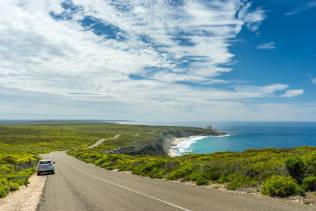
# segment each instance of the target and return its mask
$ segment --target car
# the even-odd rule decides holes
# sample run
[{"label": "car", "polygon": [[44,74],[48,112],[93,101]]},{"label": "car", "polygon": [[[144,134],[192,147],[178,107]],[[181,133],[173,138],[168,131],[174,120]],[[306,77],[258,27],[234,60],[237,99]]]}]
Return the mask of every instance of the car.
[{"label": "car", "polygon": [[37,175],[40,175],[42,173],[48,173],[55,174],[55,167],[54,164],[56,163],[51,160],[41,160],[38,162],[37,169]]}]

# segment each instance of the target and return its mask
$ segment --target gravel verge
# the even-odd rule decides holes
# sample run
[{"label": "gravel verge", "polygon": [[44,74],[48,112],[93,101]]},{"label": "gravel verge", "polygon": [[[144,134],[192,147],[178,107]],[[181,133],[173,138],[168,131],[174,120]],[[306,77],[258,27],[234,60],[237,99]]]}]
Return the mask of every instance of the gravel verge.
[{"label": "gravel verge", "polygon": [[34,175],[29,179],[30,183],[27,187],[23,186],[20,187],[18,191],[12,192],[9,195],[2,199],[0,199],[0,210],[3,211],[35,211],[37,210],[37,206],[40,201],[44,188],[46,181],[47,176],[38,176]]}]

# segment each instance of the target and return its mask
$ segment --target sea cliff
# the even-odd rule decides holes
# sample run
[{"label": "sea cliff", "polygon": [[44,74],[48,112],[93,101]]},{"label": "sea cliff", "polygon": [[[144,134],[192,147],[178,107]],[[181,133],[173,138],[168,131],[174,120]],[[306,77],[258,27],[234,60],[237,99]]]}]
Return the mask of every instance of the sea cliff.
[{"label": "sea cliff", "polygon": [[224,135],[225,133],[219,131],[212,128],[204,128],[182,127],[176,128],[172,127],[174,128],[167,129],[163,131],[159,134],[155,136],[144,144],[137,144],[123,147],[116,149],[110,151],[110,153],[114,154],[118,154],[141,155],[168,155],[172,141],[176,138],[180,138],[194,136],[211,136],[209,135],[215,136]]}]

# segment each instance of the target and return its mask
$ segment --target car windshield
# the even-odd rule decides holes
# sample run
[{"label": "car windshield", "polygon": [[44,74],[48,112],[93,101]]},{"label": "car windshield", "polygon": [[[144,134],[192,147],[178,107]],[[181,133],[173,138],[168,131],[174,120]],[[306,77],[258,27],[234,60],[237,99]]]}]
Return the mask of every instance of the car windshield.
[{"label": "car windshield", "polygon": [[51,164],[51,161],[40,161],[39,164],[42,165]]}]

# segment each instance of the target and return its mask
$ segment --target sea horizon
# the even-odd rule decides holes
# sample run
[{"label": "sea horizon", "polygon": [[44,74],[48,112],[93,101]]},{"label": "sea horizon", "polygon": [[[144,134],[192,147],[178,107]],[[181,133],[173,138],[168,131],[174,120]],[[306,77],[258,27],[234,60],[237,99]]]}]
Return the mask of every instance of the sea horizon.
[{"label": "sea horizon", "polygon": [[316,123],[316,121],[310,120],[226,120],[202,121],[204,120],[198,121],[169,121],[171,120],[164,121],[160,120],[148,121],[144,120],[122,119],[79,119],[81,118],[75,119],[66,119],[55,119],[0,119],[0,124],[7,123],[22,123],[45,122],[80,122],[103,123],[109,123],[128,124],[151,125],[160,126],[158,125],[167,126],[184,126],[199,127],[214,126],[211,124],[222,123],[244,123],[242,122],[249,123],[296,123],[294,122],[301,123]]}]

